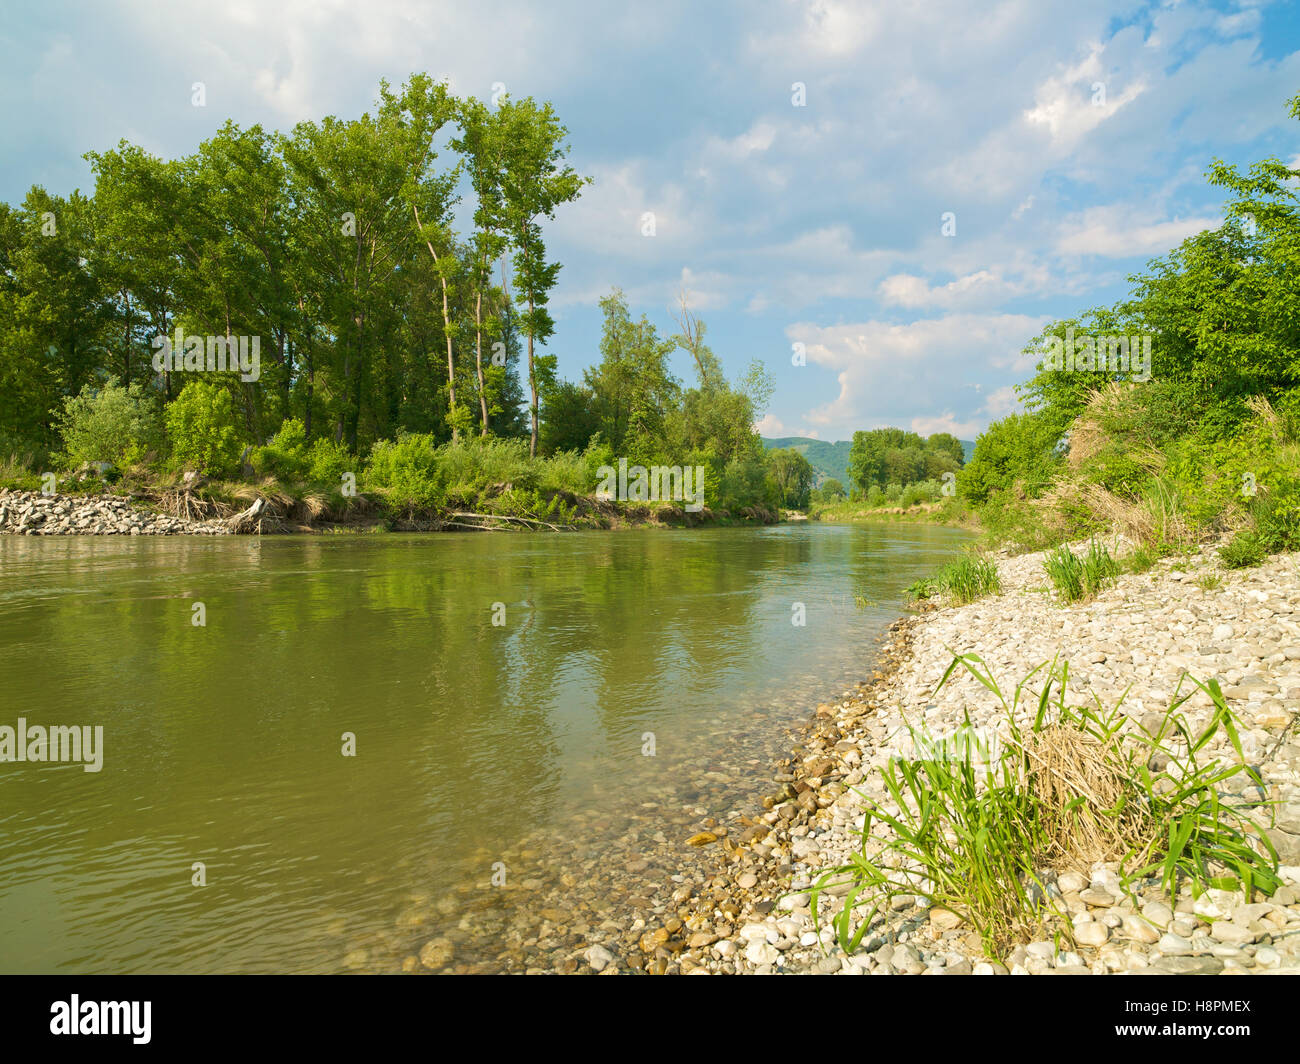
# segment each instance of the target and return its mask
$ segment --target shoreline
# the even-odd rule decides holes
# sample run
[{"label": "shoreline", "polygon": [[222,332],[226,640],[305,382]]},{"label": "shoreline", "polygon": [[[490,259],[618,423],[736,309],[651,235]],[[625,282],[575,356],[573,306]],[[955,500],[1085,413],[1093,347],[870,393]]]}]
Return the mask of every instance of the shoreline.
[{"label": "shoreline", "polygon": [[[685,974],[1110,974],[1300,973],[1300,554],[1276,556],[1258,568],[1224,572],[1208,548],[1181,562],[1167,557],[1145,574],[1124,576],[1091,601],[1061,607],[1048,592],[1041,552],[998,559],[1004,589],[972,604],[937,608],[894,622],[869,678],[834,704],[822,703],[789,756],[775,766],[775,793],[741,823],[737,851],[716,854],[713,894],[691,897],[682,911],[684,945],[671,954],[671,970]],[[824,893],[819,923],[812,921],[808,890],[823,871],[842,864],[861,844],[862,796],[884,799],[880,769],[898,749],[905,719],[936,730],[958,724],[967,705],[976,721],[992,719],[992,695],[959,669],[937,695],[935,688],[955,654],[980,654],[1007,695],[1026,674],[1058,653],[1071,662],[1070,703],[1097,697],[1110,709],[1129,688],[1121,709],[1134,720],[1167,708],[1175,691],[1197,690],[1183,676],[1218,680],[1239,723],[1246,762],[1259,770],[1264,788],[1240,773],[1219,785],[1265,829],[1278,852],[1282,886],[1270,899],[1215,889],[1194,898],[1186,882],[1172,898],[1150,880],[1122,886],[1117,861],[1048,875],[1048,890],[1070,917],[1073,942],[1021,941],[996,960],[984,955],[977,930],[922,898],[901,898],[871,927],[851,957],[840,950],[828,930],[837,892]],[[1210,698],[1199,691],[1182,709],[1198,726],[1210,717]],[[1224,765],[1240,763],[1221,735],[1206,749]],[[1200,587],[1196,576],[1214,571],[1222,582],[1216,590]]]},{"label": "shoreline", "polygon": [[[45,493],[0,487],[0,535],[56,536],[293,535],[379,534],[387,532],[536,531],[616,531],[634,528],[760,527],[783,523],[781,515],[754,507],[736,514],[724,510],[689,512],[674,503],[653,507],[642,503],[624,507],[590,497],[574,497],[573,503],[582,509],[579,525],[558,525],[546,520],[491,513],[485,514],[433,511],[400,517],[376,514],[373,500],[347,520],[325,520],[322,515],[300,514],[301,504],[284,505],[261,494],[253,495],[248,509],[200,520],[171,513],[161,508],[161,500],[138,495]],[[472,517],[485,523],[469,523]]]}]

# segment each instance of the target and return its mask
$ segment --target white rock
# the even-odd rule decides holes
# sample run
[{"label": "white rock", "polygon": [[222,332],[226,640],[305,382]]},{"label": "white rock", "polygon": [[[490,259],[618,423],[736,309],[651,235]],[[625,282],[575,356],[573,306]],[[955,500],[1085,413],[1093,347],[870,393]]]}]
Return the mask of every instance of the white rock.
[{"label": "white rock", "polygon": [[1109,930],[1103,922],[1093,921],[1075,927],[1075,940],[1081,945],[1095,947],[1105,944],[1109,937]]}]

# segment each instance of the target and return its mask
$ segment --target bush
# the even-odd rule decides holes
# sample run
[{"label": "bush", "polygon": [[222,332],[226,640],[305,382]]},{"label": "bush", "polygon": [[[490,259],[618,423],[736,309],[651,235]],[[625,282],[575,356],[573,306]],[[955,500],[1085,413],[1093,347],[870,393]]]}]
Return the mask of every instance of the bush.
[{"label": "bush", "polygon": [[432,435],[406,433],[393,440],[380,441],[373,447],[366,470],[367,486],[373,486],[386,495],[391,503],[409,510],[440,505],[445,497],[445,479],[439,460],[437,443]]},{"label": "bush", "polygon": [[214,476],[233,476],[238,474],[243,447],[242,434],[237,424],[233,398],[225,387],[196,378],[186,384],[179,396],[167,407],[165,417],[167,432],[171,443],[173,460],[178,466]]},{"label": "bush", "polygon": [[322,485],[329,485],[336,489],[341,487],[343,474],[356,471],[357,462],[355,458],[344,445],[328,438],[323,437],[314,440],[308,453],[308,463],[307,476],[311,482]]},{"label": "bush", "polygon": [[66,399],[59,423],[67,464],[74,468],[85,462],[106,461],[124,469],[144,459],[149,452],[160,449],[162,441],[161,421],[157,402],[138,385],[125,387],[110,381],[97,391],[87,384],[77,396]]},{"label": "bush", "polygon": [[258,476],[272,476],[284,482],[300,481],[307,477],[310,464],[309,448],[304,424],[300,419],[290,418],[283,423],[278,432],[263,446],[253,450],[250,461]]}]

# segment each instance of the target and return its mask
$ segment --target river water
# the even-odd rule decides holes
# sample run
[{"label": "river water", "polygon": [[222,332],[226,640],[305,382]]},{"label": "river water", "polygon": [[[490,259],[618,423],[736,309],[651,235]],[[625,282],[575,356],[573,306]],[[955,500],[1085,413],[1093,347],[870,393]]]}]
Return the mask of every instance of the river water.
[{"label": "river water", "polygon": [[771,758],[789,748],[788,729],[870,670],[872,642],[899,613],[904,587],[935,568],[968,538],[959,531],[925,525],[809,525],[717,530],[208,538],[0,537],[0,726],[102,726],[102,766],[0,761],[0,972],[399,972],[433,938],[451,970],[502,971],[547,966],[647,901],[692,857],[684,842],[704,818],[749,811],[772,786]]}]

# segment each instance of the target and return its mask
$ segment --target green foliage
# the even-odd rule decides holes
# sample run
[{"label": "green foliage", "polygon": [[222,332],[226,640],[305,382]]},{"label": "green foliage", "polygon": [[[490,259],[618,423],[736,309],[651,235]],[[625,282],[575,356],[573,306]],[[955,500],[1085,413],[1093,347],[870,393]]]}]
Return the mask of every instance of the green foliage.
[{"label": "green foliage", "polygon": [[1070,603],[1093,598],[1121,573],[1121,567],[1104,546],[1094,539],[1085,555],[1081,557],[1074,555],[1067,545],[1062,544],[1044,558],[1044,567],[1062,602]]},{"label": "green foliage", "polygon": [[1224,566],[1230,569],[1236,569],[1253,567],[1263,562],[1266,558],[1268,553],[1263,544],[1259,533],[1253,530],[1240,530],[1219,551],[1220,559]]},{"label": "green foliage", "polygon": [[527,441],[475,438],[440,445],[430,435],[406,434],[393,441],[382,441],[373,448],[365,475],[365,486],[384,495],[394,507],[410,512],[448,507],[455,509],[476,508],[521,516],[554,516],[567,503],[555,499],[560,494],[583,495],[593,491],[584,457],[576,452],[563,452],[545,459],[530,459]]},{"label": "green foliage", "polygon": [[336,490],[341,488],[343,473],[355,471],[356,462],[345,446],[325,437],[308,442],[304,425],[299,419],[291,418],[283,423],[278,433],[264,446],[253,450],[250,461],[258,476],[271,476],[284,483],[307,483]]},{"label": "green foliage", "polygon": [[769,489],[781,506],[797,509],[804,509],[808,506],[814,474],[812,467],[804,455],[791,449],[787,450],[773,450],[766,452],[770,482]]},{"label": "green foliage", "polygon": [[244,446],[230,390],[220,384],[196,378],[186,384],[178,397],[166,408],[165,421],[174,463],[183,468],[191,469],[213,476],[233,476],[239,473],[239,460]]},{"label": "green foliage", "polygon": [[158,451],[162,444],[162,424],[157,402],[138,385],[126,387],[110,381],[98,389],[86,384],[79,394],[66,400],[58,424],[67,466],[72,469],[86,462],[107,461],[122,469],[141,461],[150,453]]},{"label": "green foliage", "polygon": [[865,493],[874,484],[896,484],[902,487],[924,480],[942,480],[944,473],[956,473],[962,466],[964,455],[962,444],[950,434],[940,433],[923,440],[917,433],[894,428],[855,432],[850,450],[848,472],[855,486]]},{"label": "green foliage", "polygon": [[408,433],[400,435],[394,440],[379,441],[372,449],[365,472],[365,486],[383,493],[394,506],[410,510],[436,507],[445,499],[445,475],[439,461],[437,441],[431,435]]},{"label": "green foliage", "polygon": [[935,576],[918,581],[908,588],[908,592],[913,598],[921,599],[944,595],[955,605],[967,604],[987,595],[1001,593],[1000,575],[996,563],[984,554],[967,553],[944,566]]},{"label": "green foliage", "polygon": [[594,407],[595,397],[590,388],[567,381],[559,381],[545,391],[542,397],[540,443],[542,452],[548,454],[569,450],[583,451],[601,428],[601,420]]},{"label": "green foliage", "polygon": [[977,439],[972,459],[957,475],[957,487],[959,494],[973,504],[987,503],[995,495],[1013,493],[1033,497],[1041,493],[1063,464],[1056,448],[1063,432],[1059,418],[1041,414],[1013,414],[993,423]]}]

